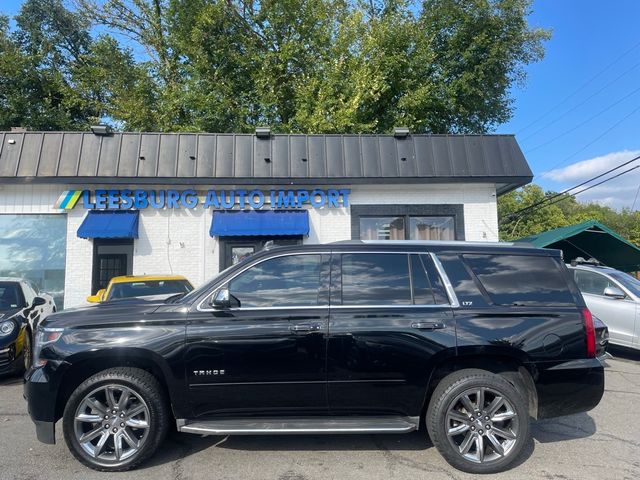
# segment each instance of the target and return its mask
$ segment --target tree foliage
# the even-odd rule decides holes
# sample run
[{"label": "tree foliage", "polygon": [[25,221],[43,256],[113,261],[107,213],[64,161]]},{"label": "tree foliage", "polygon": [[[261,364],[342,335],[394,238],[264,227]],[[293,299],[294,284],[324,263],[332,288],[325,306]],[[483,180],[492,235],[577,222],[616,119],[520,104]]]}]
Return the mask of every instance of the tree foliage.
[{"label": "tree foliage", "polygon": [[606,225],[636,245],[640,246],[640,211],[633,211],[629,209],[615,210],[610,207],[592,203],[579,203],[573,195],[563,195],[553,200],[558,202],[548,206],[535,207],[520,216],[512,216],[513,213],[532,205],[556,193],[551,191],[546,192],[539,186],[535,184],[530,184],[521,189],[510,192],[500,197],[498,201],[498,214],[500,222],[500,240],[509,241],[540,233],[547,230],[575,224],[590,220],[596,220]]},{"label": "tree foliage", "polygon": [[510,87],[524,79],[524,66],[540,59],[548,32],[527,25],[531,0],[242,0],[67,0],[26,0],[12,29],[5,17],[0,23],[0,129],[18,125],[38,129],[82,129],[100,117],[125,130],[194,131],[248,131],[263,123],[283,132],[386,132],[401,124],[418,132],[451,133],[488,131],[511,117]]}]

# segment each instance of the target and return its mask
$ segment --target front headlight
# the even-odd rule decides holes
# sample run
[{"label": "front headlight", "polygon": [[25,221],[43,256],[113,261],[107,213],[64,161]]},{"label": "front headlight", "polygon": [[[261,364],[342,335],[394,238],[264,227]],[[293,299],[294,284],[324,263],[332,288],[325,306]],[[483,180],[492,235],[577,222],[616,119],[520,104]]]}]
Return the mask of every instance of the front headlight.
[{"label": "front headlight", "polygon": [[10,334],[15,330],[16,326],[15,322],[11,320],[6,320],[1,322],[0,323],[0,336],[6,336]]},{"label": "front headlight", "polygon": [[33,364],[36,366],[42,366],[46,364],[48,360],[40,358],[40,354],[44,346],[54,343],[60,339],[63,333],[64,329],[60,328],[39,327],[36,334],[33,355]]}]

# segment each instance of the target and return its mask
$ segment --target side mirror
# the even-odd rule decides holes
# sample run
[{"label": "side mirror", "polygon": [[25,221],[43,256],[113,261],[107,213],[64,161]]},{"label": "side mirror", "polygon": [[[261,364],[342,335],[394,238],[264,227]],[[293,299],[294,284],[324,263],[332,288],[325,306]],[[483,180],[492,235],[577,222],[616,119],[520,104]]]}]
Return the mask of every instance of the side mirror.
[{"label": "side mirror", "polygon": [[604,295],[611,298],[616,299],[622,299],[626,298],[626,294],[619,288],[615,286],[609,286],[604,289]]},{"label": "side mirror", "polygon": [[94,303],[99,303],[103,301],[103,296],[105,292],[105,289],[100,289],[95,295],[91,295],[86,298],[87,302]]},{"label": "side mirror", "polygon": [[227,309],[231,307],[231,303],[230,298],[231,296],[228,288],[223,288],[217,292],[211,299],[210,304],[213,308],[220,309]]},{"label": "side mirror", "polygon": [[47,302],[47,300],[42,297],[38,296],[35,296],[32,303],[32,307],[35,307],[45,305]]}]

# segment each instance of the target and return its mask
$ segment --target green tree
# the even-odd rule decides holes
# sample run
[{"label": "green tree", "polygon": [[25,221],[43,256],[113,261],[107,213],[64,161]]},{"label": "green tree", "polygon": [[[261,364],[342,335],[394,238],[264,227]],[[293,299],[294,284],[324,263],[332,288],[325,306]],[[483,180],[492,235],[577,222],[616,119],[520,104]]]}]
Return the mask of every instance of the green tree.
[{"label": "green tree", "polygon": [[280,132],[389,132],[393,126],[405,125],[418,132],[485,132],[511,117],[510,86],[524,79],[524,66],[543,57],[542,44],[549,32],[527,26],[530,0],[426,0],[422,2],[406,0],[271,0],[262,2],[239,0],[75,0],[79,10],[91,21],[134,42],[146,55],[138,56],[136,64],[146,72],[146,105],[123,121],[123,128],[136,128],[147,115],[160,130],[249,131],[259,124],[268,124]]},{"label": "green tree", "polygon": [[615,231],[631,242],[640,246],[640,211],[632,211],[628,209],[617,211],[610,207],[592,203],[580,203],[574,196],[565,194],[554,199],[551,205],[541,205],[518,215],[513,214],[557,193],[550,191],[545,193],[539,185],[531,184],[519,189],[508,193],[498,198],[498,214],[500,226],[500,240],[509,241],[536,234],[552,229],[584,222],[590,220],[599,221]]}]

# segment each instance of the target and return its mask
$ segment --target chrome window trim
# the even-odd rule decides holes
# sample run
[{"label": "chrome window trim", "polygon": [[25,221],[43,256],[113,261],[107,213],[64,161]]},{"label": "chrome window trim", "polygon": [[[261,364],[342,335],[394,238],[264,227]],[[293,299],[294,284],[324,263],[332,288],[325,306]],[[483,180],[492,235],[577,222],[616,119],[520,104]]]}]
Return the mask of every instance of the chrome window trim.
[{"label": "chrome window trim", "polygon": [[[413,251],[357,250],[335,251],[331,250],[327,251],[291,252],[271,256],[249,265],[237,272],[223,283],[223,285],[227,284],[239,275],[243,273],[250,268],[272,259],[287,256],[305,255],[342,254],[392,254],[409,255],[413,254],[422,255],[428,254],[432,259],[437,271],[443,282],[450,304],[392,304],[386,305],[372,304],[350,305],[317,305],[307,306],[301,305],[297,306],[245,307],[233,308],[225,309],[225,311],[244,311],[267,310],[321,309],[330,308],[407,308],[440,308],[447,307],[456,308],[460,306],[452,285],[441,263],[435,253],[426,251]],[[212,312],[221,310],[213,308],[203,308],[202,305],[214,294],[218,291],[221,285],[207,294],[198,304],[196,308],[197,312]]]},{"label": "chrome window trim", "polygon": [[429,253],[440,276],[443,282],[452,308],[456,308],[460,307],[459,301],[452,285],[444,269],[444,268],[436,254],[433,252],[429,252]]}]

